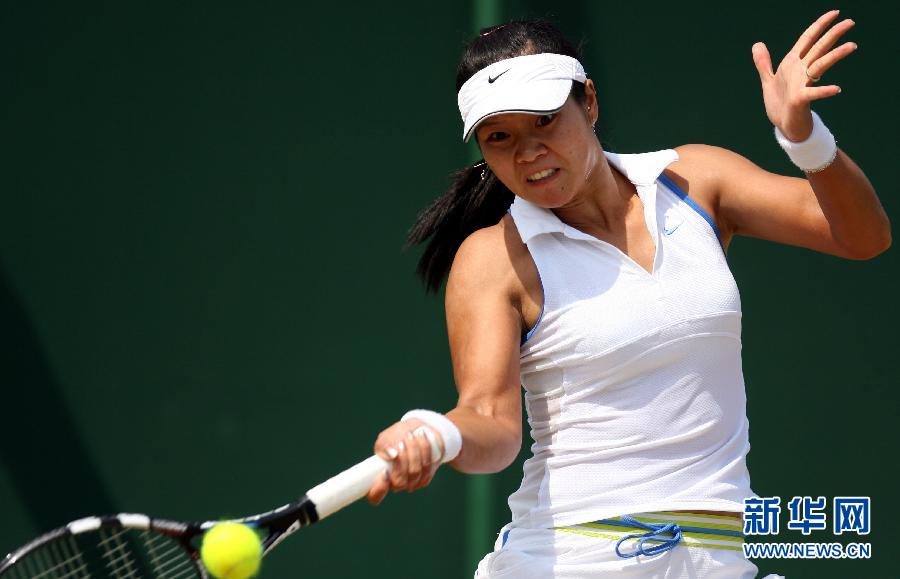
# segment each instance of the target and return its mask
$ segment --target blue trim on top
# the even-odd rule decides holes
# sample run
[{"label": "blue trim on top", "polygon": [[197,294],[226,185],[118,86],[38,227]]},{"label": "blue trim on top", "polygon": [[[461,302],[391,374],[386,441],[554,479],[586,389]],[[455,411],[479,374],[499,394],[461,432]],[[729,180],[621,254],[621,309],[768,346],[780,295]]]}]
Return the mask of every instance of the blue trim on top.
[{"label": "blue trim on top", "polygon": [[[546,299],[544,288],[540,274],[540,272],[535,261],[535,266],[541,286],[542,296],[542,307],[538,319],[529,331],[525,335],[520,338],[520,347],[526,343],[531,337],[536,330],[542,319],[544,314]],[[511,205],[507,210],[511,217]]]},{"label": "blue trim on top", "polygon": [[679,197],[679,198],[693,209],[702,217],[706,220],[712,229],[724,251],[720,231],[714,219],[698,204],[691,198],[677,185],[669,178],[665,174],[661,173],[657,179],[661,182]]},{"label": "blue trim on top", "polygon": [[520,341],[520,347],[526,343],[531,337],[538,327],[543,317],[546,304],[546,297],[542,280],[539,269],[537,268],[537,264],[535,263],[536,271],[541,285],[542,297],[542,307],[538,319],[533,326]]}]

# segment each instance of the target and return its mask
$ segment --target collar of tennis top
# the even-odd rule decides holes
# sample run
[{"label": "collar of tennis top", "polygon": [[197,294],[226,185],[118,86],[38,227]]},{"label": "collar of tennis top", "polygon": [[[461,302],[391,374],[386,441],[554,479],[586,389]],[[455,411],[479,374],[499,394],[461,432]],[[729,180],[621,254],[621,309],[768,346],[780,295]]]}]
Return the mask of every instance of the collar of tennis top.
[{"label": "collar of tennis top", "polygon": [[[652,152],[633,154],[620,154],[604,151],[607,162],[625,176],[635,187],[642,202],[655,207],[655,194],[650,189],[668,165],[680,158],[678,154],[673,148]],[[516,196],[509,211],[514,214],[517,229],[524,243],[528,243],[533,237],[543,234],[561,233],[569,238],[583,240],[591,237],[561,221],[552,210],[543,208],[528,201],[521,197]]]},{"label": "collar of tennis top", "polygon": [[458,94],[458,105],[464,124],[463,139],[467,143],[479,122],[493,115],[512,112],[541,115],[557,111],[565,104],[574,81],[585,83],[587,78],[582,64],[576,59],[569,56],[551,53],[543,53],[514,57],[496,62],[480,70],[464,83]]}]

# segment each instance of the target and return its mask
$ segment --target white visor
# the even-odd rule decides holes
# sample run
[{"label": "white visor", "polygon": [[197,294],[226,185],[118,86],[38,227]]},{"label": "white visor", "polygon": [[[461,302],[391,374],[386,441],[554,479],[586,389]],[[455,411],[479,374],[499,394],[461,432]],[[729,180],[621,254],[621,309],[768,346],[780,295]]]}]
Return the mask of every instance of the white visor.
[{"label": "white visor", "polygon": [[504,113],[518,113],[545,114],[557,111],[565,104],[572,87],[572,81],[586,82],[586,75],[583,67],[577,59],[564,55],[549,53],[542,53],[509,58],[492,64],[482,69],[465,82],[458,94],[458,104],[464,124],[463,140],[468,141],[477,125],[483,120],[491,116]]}]

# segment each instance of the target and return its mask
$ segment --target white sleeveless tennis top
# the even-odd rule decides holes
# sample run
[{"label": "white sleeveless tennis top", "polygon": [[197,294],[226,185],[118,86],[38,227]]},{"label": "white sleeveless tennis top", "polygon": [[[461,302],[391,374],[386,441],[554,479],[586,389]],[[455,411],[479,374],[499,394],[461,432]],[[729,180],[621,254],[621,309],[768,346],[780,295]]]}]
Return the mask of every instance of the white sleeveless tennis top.
[{"label": "white sleeveless tennis top", "polygon": [[554,213],[517,197],[509,211],[535,262],[543,288],[542,316],[521,344],[521,375],[533,445],[533,456],[525,462],[522,486],[509,497],[513,527],[541,528],[576,524],[628,513],[690,509],[743,512],[743,497],[752,496],[745,459],[749,448],[741,358],[741,313],[739,292],[727,264],[714,221],[661,171],[679,157],[674,149],[634,155],[606,153],[607,161],[633,182],[643,204],[645,221],[656,247],[652,275],[615,247],[563,223]]}]

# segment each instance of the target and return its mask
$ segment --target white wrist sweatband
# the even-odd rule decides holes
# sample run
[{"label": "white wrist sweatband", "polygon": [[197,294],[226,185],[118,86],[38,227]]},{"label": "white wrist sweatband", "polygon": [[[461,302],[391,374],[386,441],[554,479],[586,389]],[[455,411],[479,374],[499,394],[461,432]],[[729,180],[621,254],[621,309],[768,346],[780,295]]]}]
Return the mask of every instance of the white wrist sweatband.
[{"label": "white wrist sweatband", "polygon": [[838,151],[835,138],[815,111],[811,111],[813,122],[813,128],[809,137],[800,143],[791,141],[776,127],[774,128],[776,140],[785,151],[793,163],[806,173],[816,173],[828,167],[834,162]]},{"label": "white wrist sweatband", "polygon": [[444,450],[441,462],[446,463],[452,461],[459,454],[462,444],[461,434],[457,426],[444,415],[433,411],[420,409],[410,411],[403,415],[402,420],[413,418],[420,420],[435,431],[441,436],[443,442]]}]

